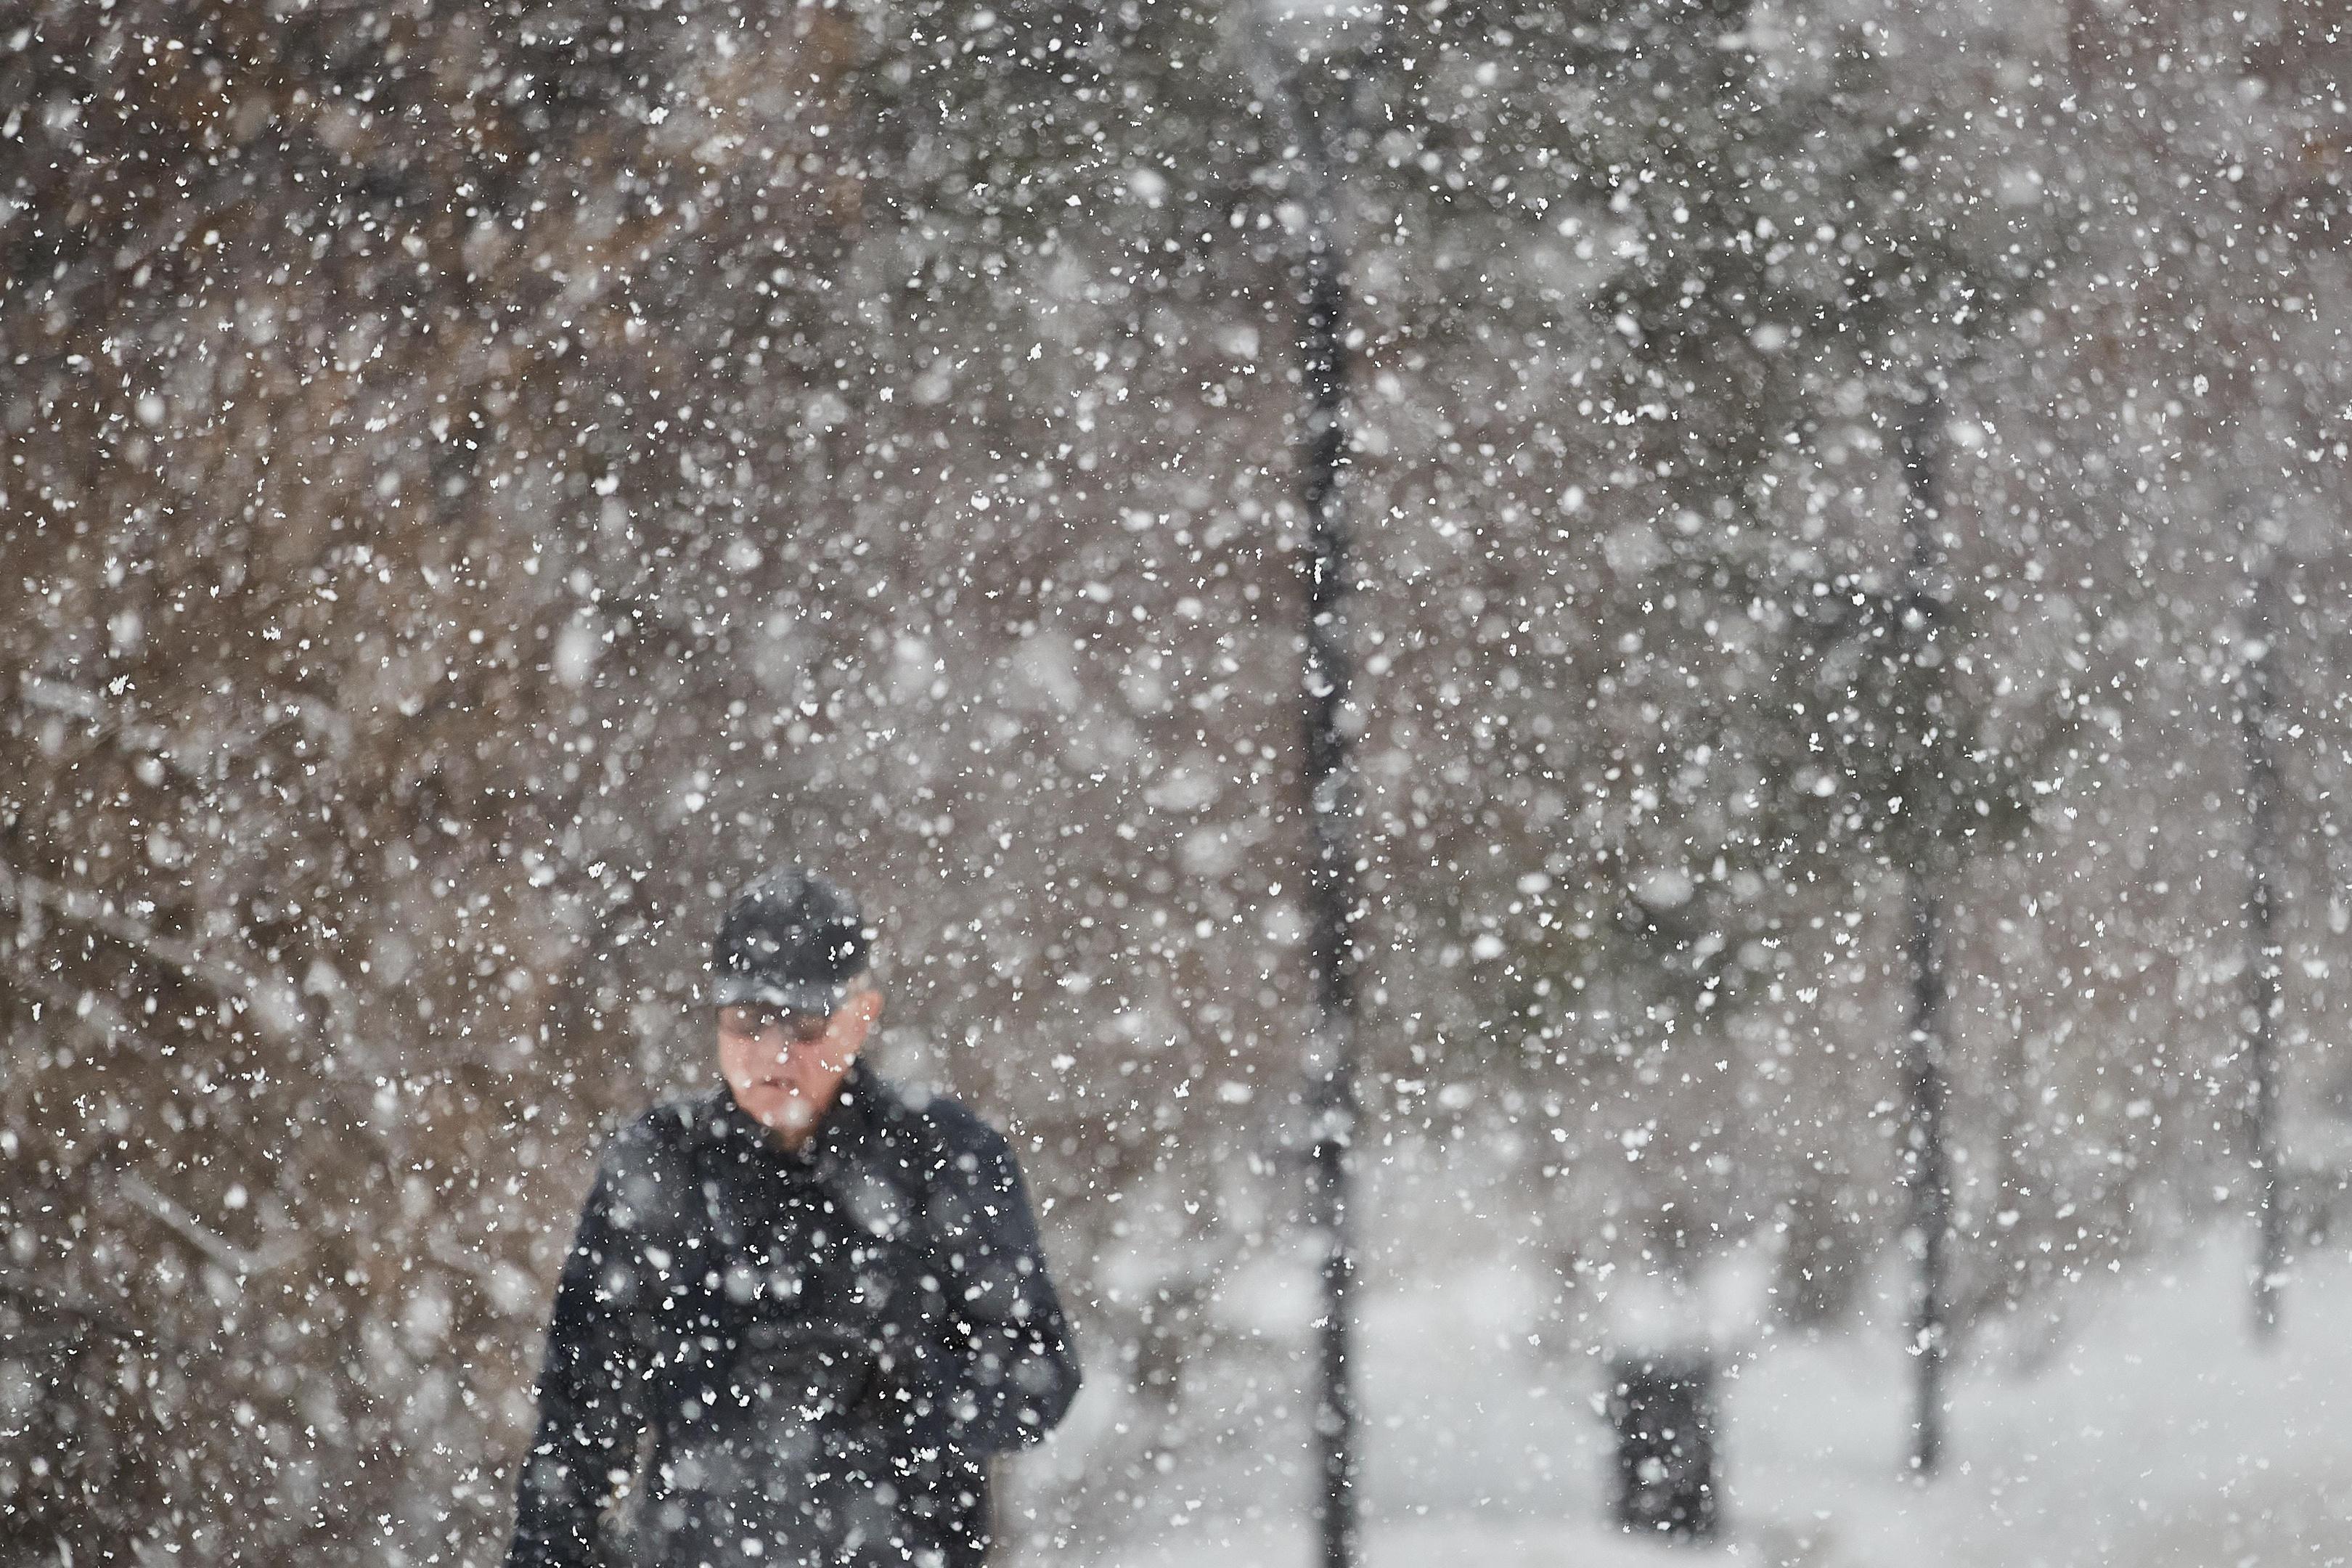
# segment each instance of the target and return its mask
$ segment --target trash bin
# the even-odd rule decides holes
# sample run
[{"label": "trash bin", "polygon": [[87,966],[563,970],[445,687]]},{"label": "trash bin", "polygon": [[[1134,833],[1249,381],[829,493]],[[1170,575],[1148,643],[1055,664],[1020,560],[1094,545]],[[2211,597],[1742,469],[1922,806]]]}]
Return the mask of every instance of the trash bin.
[{"label": "trash bin", "polygon": [[1687,1354],[1623,1355],[1612,1362],[1607,1413],[1615,1431],[1618,1481],[1616,1517],[1627,1531],[1676,1539],[1703,1540],[1715,1534],[1717,1514],[1715,1469],[1714,1366],[1707,1357]]}]

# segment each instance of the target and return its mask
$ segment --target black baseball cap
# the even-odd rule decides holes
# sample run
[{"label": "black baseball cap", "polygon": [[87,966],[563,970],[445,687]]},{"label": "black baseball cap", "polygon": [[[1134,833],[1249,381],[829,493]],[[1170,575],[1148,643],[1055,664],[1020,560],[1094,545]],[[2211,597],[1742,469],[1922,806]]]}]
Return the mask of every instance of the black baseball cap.
[{"label": "black baseball cap", "polygon": [[785,866],[765,873],[740,892],[721,922],[712,953],[712,999],[717,1005],[762,1005],[793,1012],[830,1013],[841,1006],[856,977],[866,970],[871,936],[852,897],[829,879],[798,866]]}]

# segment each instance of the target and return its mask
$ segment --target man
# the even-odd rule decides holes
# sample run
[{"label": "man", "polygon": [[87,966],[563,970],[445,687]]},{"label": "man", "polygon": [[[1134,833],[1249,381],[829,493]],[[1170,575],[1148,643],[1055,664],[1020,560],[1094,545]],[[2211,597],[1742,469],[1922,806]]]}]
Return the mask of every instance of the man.
[{"label": "man", "polygon": [[610,1559],[597,1541],[602,1510],[627,1482],[636,1563],[653,1568],[971,1568],[989,1545],[985,1456],[1036,1440],[1061,1418],[1079,1374],[1013,1155],[1003,1138],[952,1100],[907,1096],[875,1074],[859,1055],[883,1004],[866,966],[871,934],[841,889],[791,867],[754,881],[727,913],[713,950],[711,994],[723,1088],[656,1108],[610,1141],[559,1284],[541,1382],[538,1437],[522,1468],[509,1568],[579,1568]]}]

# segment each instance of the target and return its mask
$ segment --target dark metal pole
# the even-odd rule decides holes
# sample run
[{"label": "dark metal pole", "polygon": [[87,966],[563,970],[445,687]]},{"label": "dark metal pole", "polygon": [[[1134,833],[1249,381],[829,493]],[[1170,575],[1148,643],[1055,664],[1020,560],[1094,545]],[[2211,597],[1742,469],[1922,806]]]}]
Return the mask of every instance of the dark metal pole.
[{"label": "dark metal pole", "polygon": [[2276,700],[2270,671],[2275,629],[2273,607],[2276,565],[2265,560],[2259,569],[2253,590],[2252,644],[2244,665],[2239,715],[2247,754],[2250,838],[2247,910],[2252,1017],[2248,1045],[2250,1088],[2248,1156],[2256,1185],[2257,1264],[2253,1283],[2253,1317],[2257,1337],[2270,1339],[2278,1328],[2278,1294],[2286,1246],[2276,1122],[2278,1099],[2276,1032],[2281,1003],[2281,952],[2274,931],[2273,893],[2280,777],[2275,753]]},{"label": "dark metal pole", "polygon": [[1902,430],[1901,452],[1909,494],[1909,548],[1905,609],[1911,761],[1920,774],[1906,784],[1907,806],[1924,826],[1919,859],[1909,870],[1907,952],[1912,971],[1912,1016],[1905,1057],[1910,1114],[1905,1159],[1909,1192],[1909,1232],[1919,1267],[1912,1323],[1916,1377],[1911,1468],[1923,1478],[1936,1473],[1943,1447],[1943,1387],[1948,1345],[1945,1282],[1951,1195],[1943,1127],[1946,1089],[1941,1032],[1944,998],[1939,899],[1928,860],[1943,821],[1927,801],[1933,784],[1923,738],[1932,721],[1925,707],[1941,656],[1936,645],[1941,609],[1937,581],[1942,568],[1937,430],[1942,421],[1942,399],[1931,386],[1909,405]]},{"label": "dark metal pole", "polygon": [[1358,896],[1355,805],[1349,754],[1349,538],[1340,509],[1339,480],[1345,456],[1344,405],[1349,363],[1345,339],[1348,290],[1331,235],[1318,216],[1309,227],[1298,339],[1307,397],[1301,495],[1310,521],[1305,665],[1307,773],[1315,863],[1307,884],[1314,931],[1311,952],[1324,1036],[1313,1096],[1311,1222],[1323,1236],[1320,1391],[1315,1420],[1323,1483],[1318,1513],[1324,1568],[1350,1568],[1356,1557],[1355,1439],[1358,1415],[1350,1378],[1350,1300],[1354,1268],[1349,1215],[1349,1152],[1359,1116],[1354,1035],[1356,999],[1353,922]]},{"label": "dark metal pole", "polygon": [[[1305,403],[1299,494],[1309,521],[1304,671],[1306,766],[1313,862],[1306,886],[1313,932],[1309,950],[1321,1022],[1307,1106],[1313,1121],[1308,1219],[1322,1239],[1318,1392],[1314,1420],[1321,1481],[1317,1511],[1322,1568],[1353,1568],[1357,1554],[1356,1441],[1360,1420],[1351,1372],[1351,1299],[1355,1267],[1351,1230],[1351,1151],[1360,1114],[1356,1073],[1357,961],[1354,925],[1359,901],[1356,793],[1349,753],[1355,730],[1348,601],[1352,579],[1340,482],[1347,458],[1346,403],[1350,368],[1348,319],[1351,303],[1339,221],[1340,150],[1293,74],[1297,61],[1278,62],[1268,35],[1253,63],[1258,89],[1297,158],[1306,219],[1297,328]],[[1366,61],[1382,54],[1388,20]],[[1344,104],[1360,83],[1358,76],[1338,96]]]}]

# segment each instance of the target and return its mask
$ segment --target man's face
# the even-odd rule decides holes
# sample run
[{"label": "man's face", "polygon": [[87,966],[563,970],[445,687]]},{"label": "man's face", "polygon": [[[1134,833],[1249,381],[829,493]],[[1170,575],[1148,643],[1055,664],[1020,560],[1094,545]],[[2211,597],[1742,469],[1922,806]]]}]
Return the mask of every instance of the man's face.
[{"label": "man's face", "polygon": [[832,1104],[880,1008],[880,994],[868,987],[855,992],[831,1015],[795,1014],[753,1005],[719,1008],[718,1027],[720,1067],[737,1105],[748,1115],[797,1145]]}]

